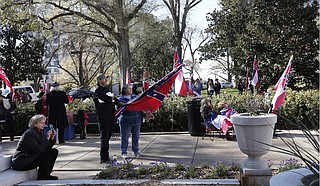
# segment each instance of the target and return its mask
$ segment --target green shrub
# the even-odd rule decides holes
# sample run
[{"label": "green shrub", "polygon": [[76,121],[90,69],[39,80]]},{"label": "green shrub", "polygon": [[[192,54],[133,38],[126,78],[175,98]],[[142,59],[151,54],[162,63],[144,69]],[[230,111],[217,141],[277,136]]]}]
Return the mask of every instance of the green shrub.
[{"label": "green shrub", "polygon": [[28,128],[28,125],[30,118],[36,114],[34,106],[34,103],[26,103],[24,104],[17,104],[17,107],[14,112],[14,115],[16,123],[16,135],[22,135],[24,131]]},{"label": "green shrub", "polygon": [[[283,105],[279,110],[278,113],[285,117],[286,119],[290,120],[295,121],[295,119],[299,119],[299,121],[305,124],[308,129],[319,129],[319,126],[314,126],[308,117],[312,117],[311,118],[316,121],[319,121],[319,90],[295,91],[288,90],[286,95],[286,99]],[[282,119],[278,117],[279,121],[277,122],[278,128],[285,129],[299,129],[294,125],[289,125]]]},{"label": "green shrub", "polygon": [[168,99],[165,99],[159,109],[159,110],[155,111],[153,114],[155,118],[149,121],[142,124],[141,131],[150,131],[148,132],[155,131],[161,132],[170,131],[184,131],[188,130],[188,116],[186,100],[189,98],[185,98],[177,96],[172,96]]},{"label": "green shrub", "polygon": [[[165,99],[159,109],[153,113],[155,118],[142,124],[141,131],[144,132],[160,132],[183,131],[188,131],[188,113],[186,101],[193,98],[189,97],[186,98],[177,96],[171,96],[167,99]],[[308,118],[310,116],[317,121],[319,120],[319,90],[295,91],[288,89],[287,92],[286,99],[282,107],[277,110],[277,112],[288,119],[293,120],[295,116],[302,122],[306,124],[309,129],[319,129],[319,126],[313,126]],[[17,135],[21,135],[27,127],[29,119],[35,114],[34,103],[18,104],[14,114],[17,125]],[[232,95],[222,91],[219,98],[214,96],[211,98],[212,104],[218,112],[217,105],[219,101],[225,101],[240,113],[246,112],[247,100],[247,95]],[[94,104],[92,99],[91,99],[84,103],[81,99],[77,99],[67,105],[67,109],[72,109],[75,114],[80,109],[84,109],[90,112],[94,112]],[[283,119],[279,117],[276,126],[279,129],[298,129],[295,125],[290,124]],[[262,110],[268,111],[268,107],[262,106]]]}]

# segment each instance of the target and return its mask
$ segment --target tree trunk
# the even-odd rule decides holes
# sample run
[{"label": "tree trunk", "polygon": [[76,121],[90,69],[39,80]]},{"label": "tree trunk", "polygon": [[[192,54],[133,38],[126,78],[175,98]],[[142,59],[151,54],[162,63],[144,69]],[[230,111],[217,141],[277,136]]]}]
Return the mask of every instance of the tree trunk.
[{"label": "tree trunk", "polygon": [[119,28],[120,37],[121,37],[120,41],[118,41],[119,46],[118,47],[119,60],[120,78],[122,80],[121,85],[122,87],[126,82],[126,71],[127,69],[130,74],[131,66],[130,67],[131,62],[131,55],[129,47],[129,40],[128,31],[127,29],[122,27],[123,28]]}]

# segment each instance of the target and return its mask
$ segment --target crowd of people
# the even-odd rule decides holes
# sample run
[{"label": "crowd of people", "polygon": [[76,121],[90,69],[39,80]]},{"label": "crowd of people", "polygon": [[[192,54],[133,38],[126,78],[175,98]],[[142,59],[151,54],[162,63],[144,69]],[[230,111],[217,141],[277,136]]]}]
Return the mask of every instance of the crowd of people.
[{"label": "crowd of people", "polygon": [[[51,176],[51,172],[58,155],[58,150],[54,149],[53,145],[58,143],[61,144],[65,143],[64,138],[64,130],[68,123],[65,104],[69,102],[68,97],[65,92],[61,90],[59,83],[53,83],[48,93],[41,90],[38,94],[39,99],[35,104],[36,115],[31,118],[29,122],[29,129],[24,132],[18,144],[12,160],[12,168],[16,170],[27,170],[39,167],[38,179],[59,179],[55,176]],[[115,118],[116,107],[121,107],[138,96],[132,92],[132,84],[125,84],[122,88],[121,96],[118,98],[113,94],[107,85],[109,76],[100,73],[97,77],[97,87],[93,99],[99,126],[100,138],[100,163],[107,166],[111,161],[109,151],[109,141],[113,132],[115,121],[117,119],[119,124],[121,137],[120,148],[121,157],[126,161],[129,157],[127,153],[130,133],[132,137],[132,156],[137,157],[142,155],[139,149],[139,138],[141,125],[144,117],[144,113],[139,111],[126,111],[121,113],[119,117]],[[204,98],[201,102],[201,106],[200,110],[202,118],[207,125],[211,125],[224,133],[228,139],[230,138],[229,131],[232,126],[230,119],[231,115],[237,113],[235,110],[224,102],[219,102],[217,109],[221,111],[216,111],[208,98]],[[12,135],[14,132],[14,120],[11,113],[15,108],[15,102],[2,98],[0,93],[0,116],[5,115],[6,122],[9,128],[12,129]],[[207,90],[209,99],[214,95],[218,97],[220,94],[221,85],[218,79],[208,79],[207,84]],[[203,86],[200,79],[196,79],[194,85],[195,89],[201,93]],[[237,86],[240,95],[243,90],[243,85],[240,80]],[[48,131],[44,131],[45,125],[52,126]],[[46,156],[48,159],[44,160]]]},{"label": "crowd of people", "polygon": [[[221,85],[218,78],[216,78],[213,82],[213,79],[208,78],[207,82],[206,83],[206,87],[207,93],[209,96],[210,97],[214,96],[212,95],[218,96],[220,95]],[[203,88],[203,83],[201,78],[197,78],[194,83],[193,85],[195,88],[198,94],[201,95],[201,91],[205,88]]]}]

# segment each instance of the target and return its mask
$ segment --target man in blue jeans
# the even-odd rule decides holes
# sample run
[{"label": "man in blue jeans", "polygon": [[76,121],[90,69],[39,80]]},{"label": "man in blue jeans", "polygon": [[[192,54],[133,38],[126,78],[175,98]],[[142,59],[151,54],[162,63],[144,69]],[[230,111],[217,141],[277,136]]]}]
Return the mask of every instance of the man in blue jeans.
[{"label": "man in blue jeans", "polygon": [[[140,129],[143,119],[143,112],[137,111],[125,111],[120,115],[119,120],[120,129],[121,135],[121,155],[124,160],[128,158],[127,153],[128,142],[129,140],[130,132],[132,132],[132,155],[137,157],[142,155],[141,154],[139,150],[139,141]],[[126,103],[138,96],[134,94],[132,94],[132,85],[130,84],[126,84],[122,89],[122,94],[120,98],[119,97],[119,102]]]}]

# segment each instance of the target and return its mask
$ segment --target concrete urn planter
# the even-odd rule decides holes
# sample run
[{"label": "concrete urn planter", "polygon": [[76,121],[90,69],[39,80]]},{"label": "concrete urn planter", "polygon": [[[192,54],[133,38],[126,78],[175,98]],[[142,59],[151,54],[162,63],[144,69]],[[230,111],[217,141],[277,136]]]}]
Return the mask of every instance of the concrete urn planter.
[{"label": "concrete urn planter", "polygon": [[266,161],[261,158],[261,156],[269,152],[270,147],[266,145],[262,144],[263,143],[267,144],[272,145],[272,141],[275,124],[277,121],[277,115],[273,114],[264,114],[257,116],[251,116],[245,112],[241,114],[236,114],[231,116],[231,122],[233,123],[236,135],[238,145],[240,149],[244,154],[248,155],[248,158],[244,160],[242,168],[247,169],[268,169]]}]

